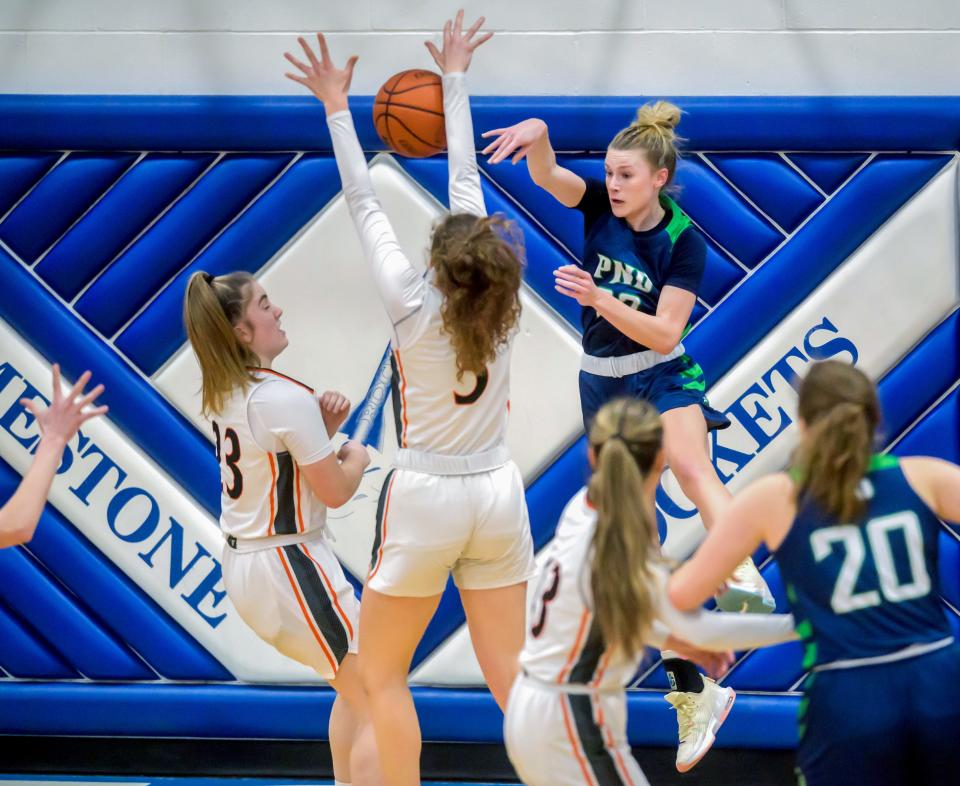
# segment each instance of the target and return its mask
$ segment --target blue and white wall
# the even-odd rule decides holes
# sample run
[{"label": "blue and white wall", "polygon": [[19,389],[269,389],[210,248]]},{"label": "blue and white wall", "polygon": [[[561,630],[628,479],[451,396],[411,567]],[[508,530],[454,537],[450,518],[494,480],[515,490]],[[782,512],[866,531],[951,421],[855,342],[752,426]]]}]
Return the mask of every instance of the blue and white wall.
[{"label": "blue and white wall", "polygon": [[[107,384],[110,418],[90,423],[70,446],[38,534],[28,547],[0,553],[0,733],[127,734],[186,736],[323,737],[329,696],[306,669],[271,651],[246,628],[224,595],[220,571],[217,470],[198,410],[198,374],[178,317],[184,283],[192,271],[251,270],[282,306],[292,343],[279,368],[317,387],[343,389],[359,407],[344,436],[369,417],[375,461],[355,500],[333,515],[336,550],[349,574],[362,579],[370,547],[377,494],[395,445],[390,407],[377,408],[388,332],[345,210],[320,107],[281,76],[295,34],[323,28],[337,57],[360,53],[353,106],[374,179],[409,256],[422,264],[430,228],[447,201],[445,159],[409,161],[382,154],[370,118],[371,94],[394,71],[431,64],[421,42],[456,6],[438,2],[93,2],[9,2],[0,6],[0,496],[5,498],[29,462],[38,428],[17,400],[49,395],[49,364],[57,359],[72,378],[88,367]],[[717,469],[732,488],[784,464],[794,442],[795,386],[807,362],[828,357],[846,358],[881,380],[888,447],[960,460],[958,404],[958,194],[960,9],[952,2],[840,4],[765,0],[591,3],[512,3],[495,0],[480,8],[498,34],[478,55],[470,76],[477,133],[535,114],[545,117],[569,167],[597,175],[606,142],[646,96],[680,95],[689,152],[679,172],[680,202],[711,242],[707,273],[687,347],[707,372],[711,400],[735,421],[713,444]],[[576,391],[578,308],[553,292],[551,270],[580,254],[581,220],[532,187],[524,167],[483,167],[487,205],[519,221],[529,246],[523,329],[515,355],[511,447],[524,473],[537,547],[549,542],[560,508],[586,477]],[[448,591],[415,659],[414,682],[419,696],[427,739],[498,740],[498,715],[481,684],[455,593]],[[791,746],[801,666],[798,645],[744,655],[728,679],[743,694],[721,741],[748,746]],[[661,671],[653,659],[631,695],[636,743],[668,744],[674,734]],[[696,516],[668,473],[658,500],[673,556],[688,554],[702,533]],[[943,528],[944,601],[960,609],[960,543]],[[763,569],[782,602],[774,565]]]}]

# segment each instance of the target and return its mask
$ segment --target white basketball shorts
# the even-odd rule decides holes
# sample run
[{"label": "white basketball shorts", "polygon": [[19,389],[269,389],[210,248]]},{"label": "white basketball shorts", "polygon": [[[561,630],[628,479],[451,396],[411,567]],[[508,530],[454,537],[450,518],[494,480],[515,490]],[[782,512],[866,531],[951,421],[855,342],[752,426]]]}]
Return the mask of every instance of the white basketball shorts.
[{"label": "white basketball shorts", "polygon": [[225,546],[223,558],[223,578],[228,596],[242,619],[263,639],[283,654],[312,668],[326,679],[332,679],[347,653],[357,653],[359,606],[352,586],[347,580],[337,559],[319,532],[317,539],[273,548],[244,552]]},{"label": "white basketball shorts", "polygon": [[457,587],[468,590],[500,588],[527,581],[536,575],[531,534],[522,477],[516,465],[510,461],[497,469],[466,475],[440,475],[406,469],[393,469],[385,481],[378,506],[377,525],[367,586],[383,594],[406,597],[428,597],[442,592],[451,572]]},{"label": "white basketball shorts", "polygon": [[523,783],[532,786],[604,786],[612,785],[649,786],[648,781],[631,753],[626,736],[626,703],[623,693],[609,695],[571,694],[534,681],[521,674],[512,687],[505,714],[504,735],[508,756]]}]

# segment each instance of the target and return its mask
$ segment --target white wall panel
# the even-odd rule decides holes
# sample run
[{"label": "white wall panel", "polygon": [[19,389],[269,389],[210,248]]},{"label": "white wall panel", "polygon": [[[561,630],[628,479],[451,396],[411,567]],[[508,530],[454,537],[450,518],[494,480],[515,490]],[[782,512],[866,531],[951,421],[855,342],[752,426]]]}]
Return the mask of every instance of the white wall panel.
[{"label": "white wall panel", "polygon": [[[500,32],[478,55],[471,69],[471,90],[476,95],[940,95],[960,93],[960,74],[956,68],[960,31],[862,33],[759,31],[735,32]],[[303,89],[283,77],[287,65],[282,52],[296,47],[295,33],[142,33],[0,33],[0,93],[35,93],[304,95]],[[361,57],[352,88],[355,94],[373,94],[390,75],[405,68],[434,67],[422,44],[425,32],[373,32],[332,33],[329,38],[335,58],[340,62],[352,53]]]}]

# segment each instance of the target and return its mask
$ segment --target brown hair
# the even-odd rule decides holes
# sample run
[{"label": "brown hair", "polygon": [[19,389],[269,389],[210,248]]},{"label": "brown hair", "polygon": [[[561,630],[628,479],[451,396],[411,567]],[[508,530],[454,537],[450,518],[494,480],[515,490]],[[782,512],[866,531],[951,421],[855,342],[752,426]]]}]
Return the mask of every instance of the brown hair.
[{"label": "brown hair", "polygon": [[638,150],[643,152],[654,171],[666,168],[669,174],[665,187],[669,186],[673,180],[679,156],[678,145],[681,140],[674,130],[680,121],[682,111],[675,105],[666,101],[657,101],[645,104],[638,110],[636,118],[632,124],[619,132],[610,143],[608,147],[613,150]]},{"label": "brown hair", "polygon": [[799,395],[799,414],[806,424],[807,430],[794,456],[792,474],[796,481],[798,502],[804,497],[814,500],[840,522],[856,522],[863,514],[867,503],[858,493],[858,487],[868,468],[873,446],[874,434],[880,420],[880,408],[874,384],[863,372],[848,364],[832,360],[814,364],[802,382]]},{"label": "brown hair", "polygon": [[499,348],[507,341],[518,322],[521,309],[519,292],[522,276],[524,253],[522,234],[515,224],[501,216],[476,216],[468,214],[451,214],[441,221],[434,231],[429,265],[435,271],[434,284],[444,297],[441,312],[444,328],[449,335],[457,358],[458,378],[467,370],[480,375],[488,363],[493,361]]},{"label": "brown hair", "polygon": [[217,414],[222,410],[225,400],[236,387],[246,388],[256,378],[250,367],[259,366],[259,359],[236,335],[233,328],[240,321],[250,300],[254,277],[247,272],[234,272],[215,278],[202,271],[193,274],[188,281],[184,300],[183,317],[190,343],[198,359],[202,374],[202,414]]},{"label": "brown hair", "polygon": [[649,565],[659,557],[659,537],[641,486],[654,466],[662,441],[661,419],[656,409],[646,401],[623,398],[611,401],[599,410],[590,429],[589,440],[596,456],[595,469],[588,486],[588,497],[597,509],[597,522],[592,544],[591,583],[596,619],[607,646],[632,654],[640,649],[654,617],[655,610],[653,580]]}]

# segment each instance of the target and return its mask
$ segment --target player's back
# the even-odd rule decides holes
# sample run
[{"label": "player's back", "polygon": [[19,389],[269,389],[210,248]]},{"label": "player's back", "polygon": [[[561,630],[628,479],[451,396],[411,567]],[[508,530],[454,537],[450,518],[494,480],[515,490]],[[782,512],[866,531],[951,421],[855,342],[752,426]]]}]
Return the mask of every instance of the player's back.
[{"label": "player's back", "polygon": [[562,515],[544,562],[532,612],[529,616],[526,642],[520,657],[521,665],[528,676],[540,681],[555,684],[580,684],[602,689],[622,689],[636,669],[640,655],[629,657],[608,654],[592,609],[590,552],[596,523],[596,512],[587,498],[587,492],[584,488],[570,500]]},{"label": "player's back", "polygon": [[895,457],[875,455],[859,490],[868,504],[866,513],[858,523],[837,523],[812,500],[802,500],[794,524],[775,554],[801,634],[806,644],[805,668],[831,669],[902,658],[950,644],[952,632],[938,596],[938,552],[939,520],[910,486]]},{"label": "player's back", "polygon": [[443,456],[462,456],[504,450],[509,404],[510,360],[512,339],[498,349],[495,360],[479,375],[468,371],[458,378],[457,358],[449,333],[445,330],[441,313],[442,295],[435,287],[427,285],[421,310],[411,318],[412,324],[397,330],[402,343],[394,341],[392,348],[394,412],[400,448]]}]

